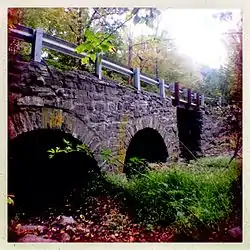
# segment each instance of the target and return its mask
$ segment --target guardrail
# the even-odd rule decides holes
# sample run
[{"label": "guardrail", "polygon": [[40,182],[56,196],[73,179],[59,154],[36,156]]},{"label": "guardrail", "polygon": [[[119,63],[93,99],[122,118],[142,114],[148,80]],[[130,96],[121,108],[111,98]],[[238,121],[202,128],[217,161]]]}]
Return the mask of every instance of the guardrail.
[{"label": "guardrail", "polygon": [[[192,106],[201,107],[199,106],[204,106],[204,102],[205,98],[204,95],[200,95],[199,93],[192,93],[191,89],[181,88],[178,82],[165,84],[164,79],[157,80],[149,77],[140,72],[140,68],[133,69],[126,66],[115,63],[110,60],[102,55],[98,54],[97,59],[95,65],[95,73],[98,78],[102,80],[102,69],[105,68],[133,78],[133,84],[135,88],[139,91],[141,91],[141,81],[149,84],[154,85],[159,87],[160,93],[161,98],[166,98],[166,94],[165,91],[168,90],[171,92],[171,97],[174,106],[179,106],[181,103],[186,105],[187,107]],[[86,57],[87,53],[77,53],[75,49],[77,46],[64,40],[50,35],[43,32],[42,28],[33,29],[20,25],[16,25],[16,27],[10,29],[9,36],[10,36],[16,39],[19,39],[32,44],[32,49],[31,56],[33,60],[37,62],[41,62],[42,58],[42,49],[45,48],[52,50],[80,59]]]}]

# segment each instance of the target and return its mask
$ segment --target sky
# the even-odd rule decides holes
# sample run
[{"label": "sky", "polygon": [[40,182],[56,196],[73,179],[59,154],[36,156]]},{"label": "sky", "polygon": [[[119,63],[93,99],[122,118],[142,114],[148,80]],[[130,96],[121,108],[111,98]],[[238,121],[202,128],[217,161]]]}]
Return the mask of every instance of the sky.
[{"label": "sky", "polygon": [[[221,42],[222,37],[221,33],[226,32],[229,27],[229,24],[215,20],[211,15],[222,10],[204,9],[169,9],[162,12],[160,19],[160,26],[159,30],[162,30],[166,29],[170,34],[171,38],[173,37],[178,47],[180,52],[190,57],[195,62],[205,64],[213,68],[218,68],[226,62],[227,56],[227,51],[222,41]],[[133,29],[135,35],[139,35],[143,33],[151,32],[146,28],[139,25]],[[233,10],[234,17],[238,18],[240,12],[237,10]]]}]

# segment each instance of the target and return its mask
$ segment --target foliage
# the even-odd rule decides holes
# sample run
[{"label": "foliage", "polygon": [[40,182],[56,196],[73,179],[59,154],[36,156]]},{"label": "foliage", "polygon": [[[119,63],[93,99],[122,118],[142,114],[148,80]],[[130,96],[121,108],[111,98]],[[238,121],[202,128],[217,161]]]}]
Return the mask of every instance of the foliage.
[{"label": "foliage", "polygon": [[7,204],[14,206],[14,202],[13,198],[16,196],[12,195],[8,195],[7,200]]},{"label": "foliage", "polygon": [[15,24],[19,23],[20,19],[21,13],[20,9],[16,8],[9,8],[8,11],[8,28],[14,28],[15,26]]},{"label": "foliage", "polygon": [[149,167],[148,168],[148,164],[146,160],[142,158],[136,157],[131,157],[126,163],[124,167],[124,172],[125,172],[127,177],[130,178],[137,176],[141,176],[141,174],[145,174]]},{"label": "foliage", "polygon": [[[101,52],[112,58],[116,58],[114,46],[119,49],[122,39],[120,40],[119,29],[126,25],[127,22],[131,20],[135,23],[144,23],[149,26],[151,25],[155,17],[161,13],[156,8],[135,8],[131,9],[127,8],[23,8],[15,9],[13,8],[8,10],[9,18],[9,26],[13,23],[17,23],[17,13],[21,15],[19,19],[23,25],[33,28],[43,28],[46,33],[66,40],[67,41],[78,45],[77,52],[85,52],[89,55],[81,61],[85,64],[84,69],[89,69],[89,66],[85,66],[88,62],[95,61],[96,54]],[[44,49],[44,55],[47,59],[48,63],[64,70],[78,68],[76,59],[56,52]],[[22,44],[18,49],[22,56],[23,55],[30,54],[30,46],[26,44]],[[112,39],[113,36],[117,39]]]},{"label": "foliage", "polygon": [[[225,35],[224,42],[228,50],[228,64],[224,66],[223,73],[224,87],[224,91],[226,91],[226,104],[230,104],[230,115],[226,114],[228,117],[227,123],[229,140],[233,141],[234,147],[234,154],[232,159],[237,156],[242,147],[242,24],[242,14],[241,18],[238,22],[235,28],[229,30]],[[230,24],[233,18],[232,12],[219,12],[216,17],[222,22],[226,22]]]},{"label": "foliage", "polygon": [[75,146],[77,147],[73,147],[72,145],[73,144],[68,141],[64,139],[63,140],[65,147],[63,148],[58,147],[49,149],[47,152],[49,153],[49,158],[52,159],[56,154],[60,153],[64,153],[79,152],[84,152],[87,156],[92,157],[92,154],[88,148],[89,147],[85,144],[79,144]]},{"label": "foliage", "polygon": [[[242,98],[242,19],[238,22],[236,27],[228,30],[224,35],[223,42],[227,49],[228,53],[228,62],[225,66],[221,67],[220,72],[219,70],[220,79],[219,79],[222,84],[221,92],[223,92],[222,95],[225,99],[226,103],[233,104],[231,103],[241,106]],[[220,22],[226,22],[229,24],[233,21],[233,13],[229,11],[225,12],[219,12],[214,15],[214,18],[219,19]]]},{"label": "foliage", "polygon": [[[147,74],[153,77],[163,79],[167,82],[172,82],[179,81],[183,86],[193,88],[201,83],[201,78],[198,66],[193,63],[189,58],[185,56],[180,54],[173,40],[167,32],[160,35],[156,35],[140,36],[133,38],[126,29],[122,38],[130,44],[127,48],[125,44],[121,52],[124,59],[123,63],[127,64],[130,67],[139,67],[142,72]],[[148,91],[155,92],[156,94],[156,89],[147,86]]]},{"label": "foliage", "polygon": [[173,223],[180,226],[180,229],[190,230],[201,225],[211,226],[212,224],[225,217],[230,213],[232,197],[231,188],[232,184],[236,179],[238,174],[236,170],[237,162],[233,161],[229,168],[226,168],[229,159],[225,158],[221,158],[215,159],[211,158],[209,159],[203,159],[191,163],[189,167],[185,165],[181,166],[173,166],[167,169],[160,171],[150,171],[139,178],[134,178],[127,180],[117,176],[111,175],[106,177],[106,180],[116,188],[123,191],[128,201],[130,201],[137,216],[137,220],[145,224],[153,224],[151,225],[163,224],[167,225]]},{"label": "foliage", "polygon": [[[22,18],[22,12],[20,9],[16,8],[8,8],[8,33],[10,28],[14,28],[16,24],[18,24]],[[8,40],[8,51],[9,55],[12,55],[17,53],[20,49],[20,41],[15,40],[10,37]]]},{"label": "foliage", "polygon": [[88,29],[86,30],[85,31],[85,42],[76,47],[76,52],[79,53],[87,53],[86,57],[82,58],[81,60],[82,64],[86,64],[90,62],[94,63],[96,60],[96,55],[100,53],[103,53],[114,50],[112,43],[113,37],[111,36],[105,39],[103,33],[99,32],[93,32],[92,30]]},{"label": "foliage", "polygon": [[105,149],[101,151],[101,154],[100,154],[103,160],[104,161],[108,161],[109,163],[112,156],[112,151],[109,149]]},{"label": "foliage", "polygon": [[123,172],[127,174],[125,175],[129,178],[131,178],[135,176],[140,176],[140,174],[144,174],[149,168],[148,164],[146,160],[146,159],[141,158],[137,157],[131,157],[131,158],[127,160],[125,164],[118,159],[118,158],[113,156],[112,153],[113,152],[109,149],[105,149],[101,151],[100,155],[103,161],[103,163],[102,165],[106,164],[106,163],[113,166],[118,167],[121,165],[123,165]]}]

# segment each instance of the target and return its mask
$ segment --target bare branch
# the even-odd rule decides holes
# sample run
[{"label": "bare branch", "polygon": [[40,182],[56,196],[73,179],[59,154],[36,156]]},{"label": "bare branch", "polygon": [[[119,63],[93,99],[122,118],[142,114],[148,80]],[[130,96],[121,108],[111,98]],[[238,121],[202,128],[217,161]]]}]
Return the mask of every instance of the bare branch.
[{"label": "bare branch", "polygon": [[93,21],[96,14],[97,14],[98,10],[97,8],[94,8],[94,12],[91,17],[89,21],[86,26],[86,30],[87,29],[91,26],[91,24]]},{"label": "bare branch", "polygon": [[113,31],[100,42],[99,45],[100,45],[105,41],[119,29],[123,26],[124,26],[124,24],[131,20],[138,12],[139,10],[139,8],[134,8],[132,11],[132,15],[122,23]]},{"label": "bare branch", "polygon": [[68,24],[71,30],[74,34],[79,35],[77,33],[70,24]]}]

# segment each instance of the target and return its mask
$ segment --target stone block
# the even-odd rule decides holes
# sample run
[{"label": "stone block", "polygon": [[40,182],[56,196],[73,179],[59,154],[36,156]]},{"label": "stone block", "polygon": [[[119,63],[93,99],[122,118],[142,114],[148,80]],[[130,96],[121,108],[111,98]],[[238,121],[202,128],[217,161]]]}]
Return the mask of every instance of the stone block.
[{"label": "stone block", "polygon": [[42,107],[44,106],[44,102],[42,98],[37,96],[26,96],[19,98],[17,101],[17,105],[20,106],[33,106]]}]

